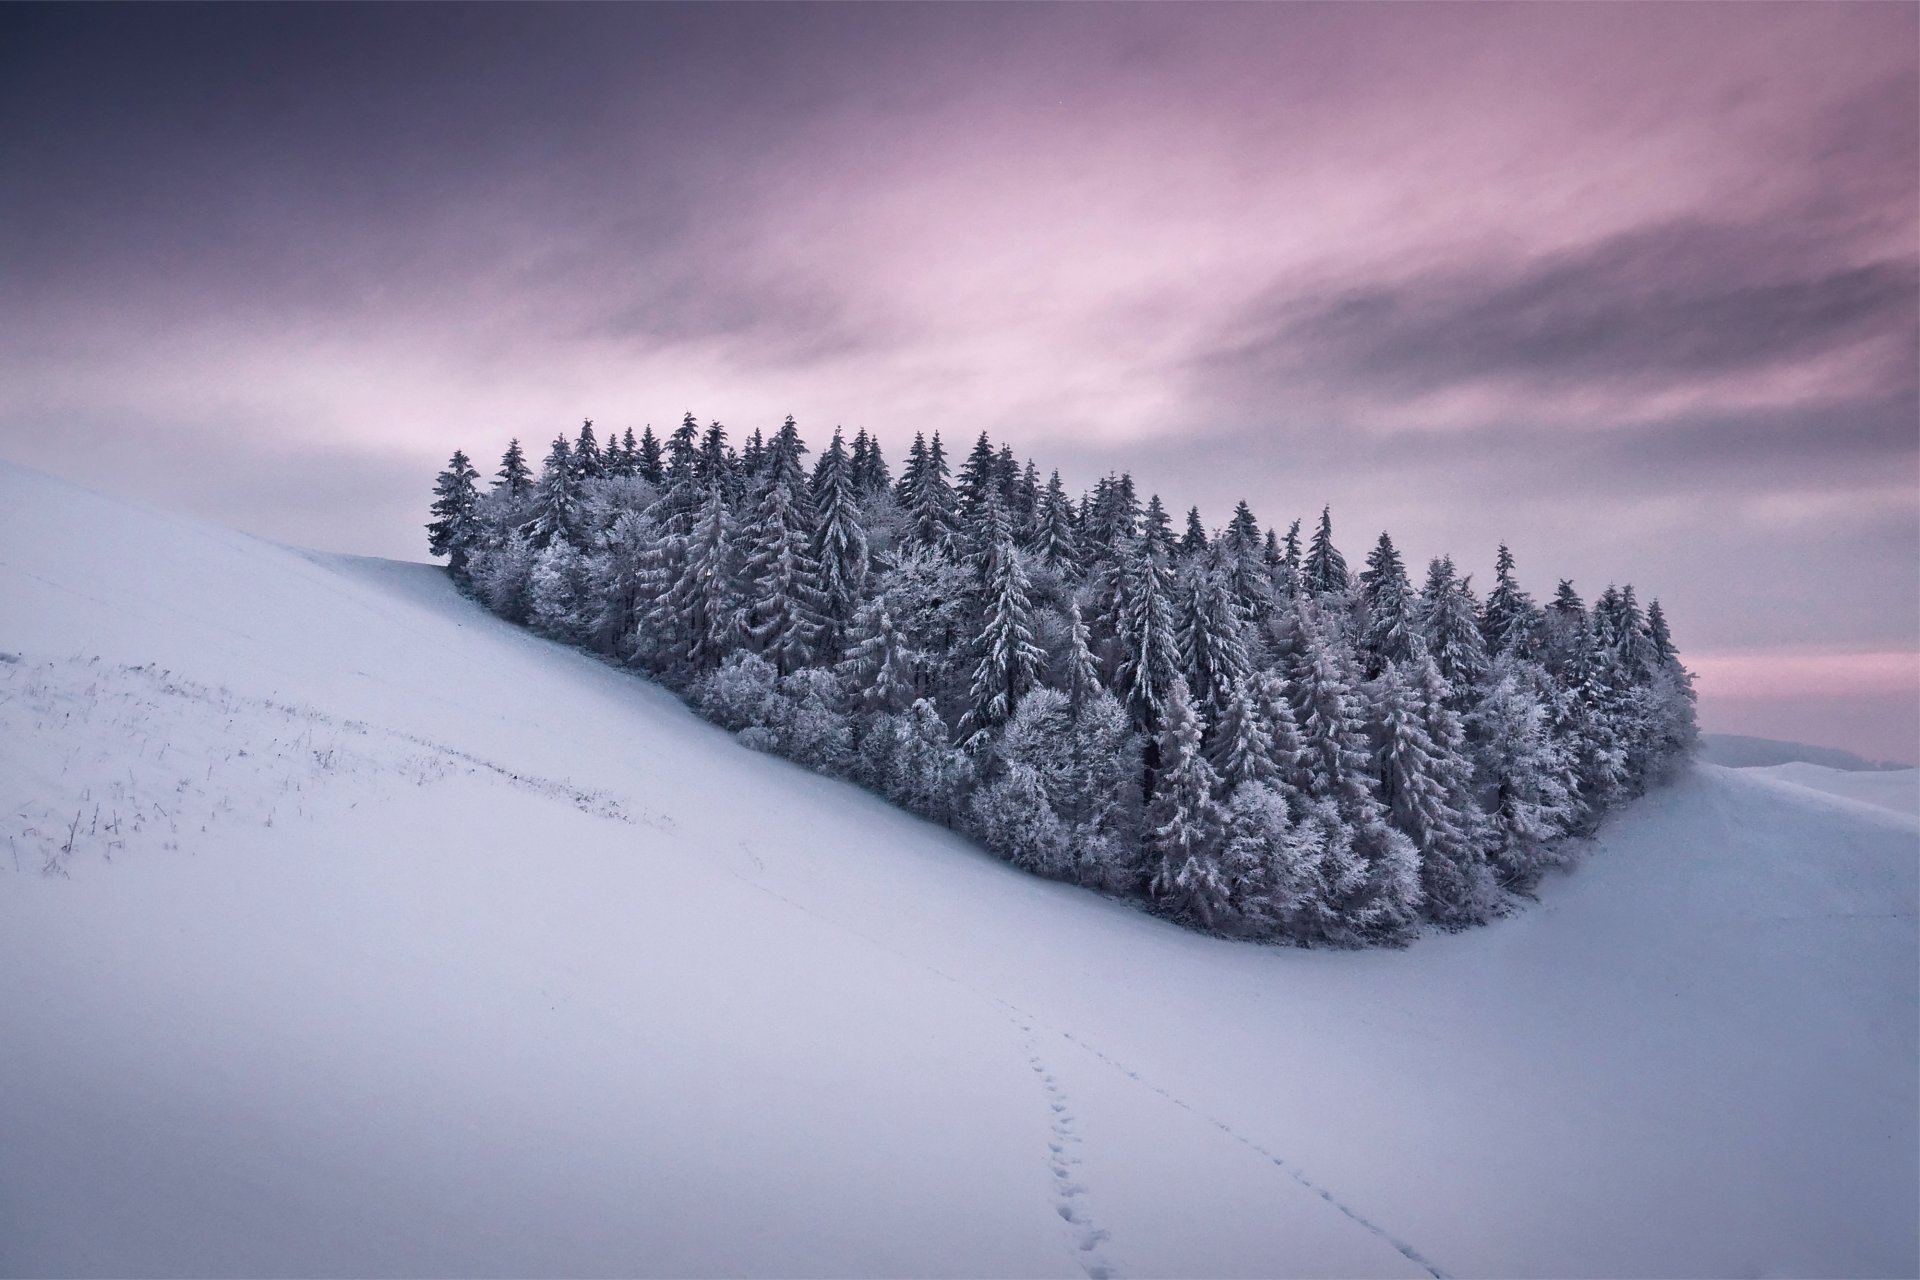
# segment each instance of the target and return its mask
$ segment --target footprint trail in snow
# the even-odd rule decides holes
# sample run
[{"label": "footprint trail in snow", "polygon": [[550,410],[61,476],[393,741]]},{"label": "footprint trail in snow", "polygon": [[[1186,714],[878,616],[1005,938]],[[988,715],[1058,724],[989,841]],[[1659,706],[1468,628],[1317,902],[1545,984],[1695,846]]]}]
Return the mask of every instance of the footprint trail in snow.
[{"label": "footprint trail in snow", "polygon": [[1029,1051],[1029,1064],[1044,1088],[1051,1124],[1047,1145],[1049,1169],[1053,1177],[1055,1209],[1070,1233],[1078,1262],[1091,1280],[1118,1280],[1120,1273],[1105,1250],[1110,1234],[1095,1223],[1088,1210],[1086,1188],[1078,1179],[1077,1168],[1082,1162],[1075,1117],[1054,1073],[1039,1055],[1030,1024],[1020,1024],[1024,1045]]}]

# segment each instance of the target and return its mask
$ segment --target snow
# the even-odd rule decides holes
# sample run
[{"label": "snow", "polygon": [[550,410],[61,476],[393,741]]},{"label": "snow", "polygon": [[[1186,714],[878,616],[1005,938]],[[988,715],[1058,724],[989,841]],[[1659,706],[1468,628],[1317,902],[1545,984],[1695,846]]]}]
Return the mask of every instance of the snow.
[{"label": "snow", "polygon": [[860,792],[744,749],[654,687],[490,618],[429,567],[296,552],[0,467],[0,892],[0,1270],[8,1274],[1849,1275],[1920,1272],[1920,942],[1915,919],[1920,830],[1911,818],[1760,774],[1703,766],[1610,822],[1586,860],[1516,918],[1394,952],[1309,952],[1217,942],[1017,870]]},{"label": "snow", "polygon": [[1841,770],[1807,762],[1791,762],[1772,766],[1749,768],[1744,773],[1864,804],[1878,806],[1911,816],[1920,817],[1920,770],[1910,769],[1866,771]]}]

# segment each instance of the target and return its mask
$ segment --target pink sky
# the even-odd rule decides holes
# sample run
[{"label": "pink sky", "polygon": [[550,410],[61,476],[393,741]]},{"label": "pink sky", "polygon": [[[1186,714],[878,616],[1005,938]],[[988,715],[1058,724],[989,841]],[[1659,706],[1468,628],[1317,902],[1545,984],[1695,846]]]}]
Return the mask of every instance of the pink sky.
[{"label": "pink sky", "polygon": [[0,454],[315,546],[419,557],[421,495],[453,446],[491,456],[511,434],[539,442],[589,416],[616,427],[697,414],[746,430],[792,412],[816,438],[838,423],[877,430],[897,454],[914,430],[989,431],[1080,485],[1115,467],[1218,524],[1238,497],[1280,523],[1330,502],[1350,554],[1387,526],[1416,558],[1445,551],[1484,575],[1504,538],[1537,594],[1570,575],[1590,598],[1614,579],[1661,598],[1702,675],[1704,721],[1908,759],[1919,753],[1920,504],[1916,504],[1916,241],[1920,239],[1920,9],[1906,5],[1384,5],[27,10],[0,18],[0,265],[10,283],[0,341]]}]

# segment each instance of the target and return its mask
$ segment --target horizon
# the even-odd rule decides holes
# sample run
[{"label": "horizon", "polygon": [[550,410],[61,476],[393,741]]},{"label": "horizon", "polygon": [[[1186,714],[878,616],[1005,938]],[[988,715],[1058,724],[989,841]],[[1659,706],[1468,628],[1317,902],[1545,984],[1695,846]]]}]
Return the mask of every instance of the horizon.
[{"label": "horizon", "polygon": [[719,419],[738,438],[793,413],[816,452],[836,424],[877,434],[896,468],[915,430],[940,431],[957,458],[981,429],[1079,491],[1114,470],[1217,528],[1240,498],[1279,529],[1328,505],[1350,560],[1387,529],[1413,564],[1447,553],[1484,583],[1503,540],[1537,599],[1567,576],[1589,600],[1611,581],[1661,600],[1700,687],[1703,730],[1803,741],[1910,764],[1920,761],[1920,54],[1920,9],[1863,3],[1739,9],[1555,7],[985,8],[239,9],[11,6],[0,19],[0,156],[9,213],[0,223],[11,322],[0,335],[0,457],[288,542],[419,561],[432,475],[458,447],[488,476],[511,435],[537,459],[554,434]]}]

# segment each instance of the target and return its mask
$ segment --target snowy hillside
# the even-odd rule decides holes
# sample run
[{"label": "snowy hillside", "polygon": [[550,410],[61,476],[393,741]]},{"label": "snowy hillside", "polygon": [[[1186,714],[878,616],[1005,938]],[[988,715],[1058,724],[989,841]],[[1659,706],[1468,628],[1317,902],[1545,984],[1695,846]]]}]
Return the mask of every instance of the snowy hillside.
[{"label": "snowy hillside", "polygon": [[0,467],[0,966],[0,1270],[10,1274],[1866,1275],[1919,1271],[1917,826],[1911,818],[1708,765],[1614,820],[1576,874],[1548,878],[1533,909],[1473,933],[1427,936],[1407,952],[1311,952],[1218,942],[1011,868],[865,794],[746,750],[646,683],[491,619],[428,567],[294,552]]},{"label": "snowy hillside", "polygon": [[1909,769],[1897,770],[1852,771],[1829,768],[1806,762],[1790,762],[1785,764],[1749,769],[1749,774],[1861,803],[1878,806],[1920,818],[1920,770]]}]

